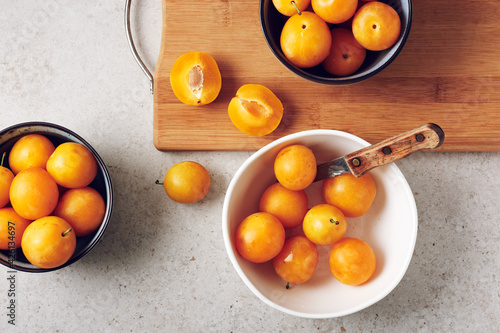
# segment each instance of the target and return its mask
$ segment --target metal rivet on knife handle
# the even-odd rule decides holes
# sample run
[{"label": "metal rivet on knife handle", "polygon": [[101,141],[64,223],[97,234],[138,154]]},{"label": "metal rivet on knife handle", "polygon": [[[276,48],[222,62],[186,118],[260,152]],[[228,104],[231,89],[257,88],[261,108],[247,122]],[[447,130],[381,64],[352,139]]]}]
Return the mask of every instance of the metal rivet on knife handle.
[{"label": "metal rivet on knife handle", "polygon": [[356,167],[360,166],[361,162],[358,158],[354,158],[352,161],[352,164]]},{"label": "metal rivet on knife handle", "polygon": [[385,155],[390,155],[392,153],[392,149],[389,147],[387,146],[383,148],[382,151]]},{"label": "metal rivet on knife handle", "polygon": [[416,135],[416,140],[419,142],[423,142],[425,140],[425,136],[422,134],[420,133]]}]

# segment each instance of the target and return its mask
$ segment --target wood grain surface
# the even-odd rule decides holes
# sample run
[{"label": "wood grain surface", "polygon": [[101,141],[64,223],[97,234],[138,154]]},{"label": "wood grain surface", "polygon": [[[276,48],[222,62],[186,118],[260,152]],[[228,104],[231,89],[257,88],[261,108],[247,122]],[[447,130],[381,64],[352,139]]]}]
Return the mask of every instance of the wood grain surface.
[{"label": "wood grain surface", "polygon": [[[500,15],[500,2],[494,0],[449,2],[445,0],[413,0],[413,20],[410,35],[404,48],[395,61],[380,73],[365,81],[345,86],[331,86],[310,82],[293,74],[275,58],[264,39],[260,24],[258,0],[163,0],[163,28],[160,52],[154,75],[154,144],[158,150],[256,150],[279,137],[299,131],[322,128],[347,131],[373,143],[377,142],[426,123],[435,123],[443,128],[446,138],[439,151],[500,151],[500,33],[497,22]],[[222,89],[217,99],[211,104],[199,107],[185,105],[178,101],[171,90],[169,78],[170,69],[178,56],[189,51],[201,51],[209,53],[217,60],[222,76]],[[240,132],[231,122],[227,113],[227,106],[239,87],[248,83],[263,84],[273,91],[284,104],[285,114],[281,124],[275,132],[264,137],[253,137]]]}]

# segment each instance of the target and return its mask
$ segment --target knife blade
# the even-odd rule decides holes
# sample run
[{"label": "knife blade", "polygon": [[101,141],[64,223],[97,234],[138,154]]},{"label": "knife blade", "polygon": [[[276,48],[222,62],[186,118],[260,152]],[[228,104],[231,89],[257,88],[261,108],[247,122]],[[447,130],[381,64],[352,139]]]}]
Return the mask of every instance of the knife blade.
[{"label": "knife blade", "polygon": [[356,177],[360,177],[370,170],[376,167],[392,163],[410,155],[415,152],[425,149],[433,149],[442,145],[445,137],[444,132],[441,127],[433,123],[428,123],[380,142],[361,149],[338,158],[318,165],[316,177],[314,182],[344,174],[351,173]]}]

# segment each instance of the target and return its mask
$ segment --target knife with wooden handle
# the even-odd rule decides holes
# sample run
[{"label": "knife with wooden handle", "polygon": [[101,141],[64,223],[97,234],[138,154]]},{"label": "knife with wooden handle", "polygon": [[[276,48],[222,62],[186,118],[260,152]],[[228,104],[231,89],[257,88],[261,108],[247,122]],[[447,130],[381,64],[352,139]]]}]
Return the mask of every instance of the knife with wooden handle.
[{"label": "knife with wooden handle", "polygon": [[373,168],[395,162],[417,151],[425,149],[433,149],[438,147],[443,143],[445,136],[443,130],[437,125],[433,123],[426,124],[375,144],[338,158],[334,160],[323,163],[317,166],[317,174],[314,181],[318,181],[337,176],[342,174],[351,173],[356,177],[360,177]]}]

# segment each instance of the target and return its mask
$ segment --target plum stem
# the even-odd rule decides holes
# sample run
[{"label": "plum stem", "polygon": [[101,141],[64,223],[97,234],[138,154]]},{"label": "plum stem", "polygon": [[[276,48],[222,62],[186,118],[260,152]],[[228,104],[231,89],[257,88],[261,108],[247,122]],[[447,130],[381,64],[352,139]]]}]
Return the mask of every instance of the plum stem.
[{"label": "plum stem", "polygon": [[336,224],[334,225],[339,225],[339,222],[335,220],[332,218],[331,217],[330,222]]},{"label": "plum stem", "polygon": [[302,13],[301,11],[295,3],[295,1],[291,1],[290,3],[295,7],[298,13],[298,15],[301,15]]},{"label": "plum stem", "polygon": [[290,284],[291,283],[287,282],[286,287],[286,289],[289,289],[290,288]]},{"label": "plum stem", "polygon": [[160,180],[156,180],[155,184],[160,185],[164,185],[164,183],[160,182],[158,181]]},{"label": "plum stem", "polygon": [[63,237],[65,237],[68,233],[72,231],[72,228],[67,229],[69,230],[64,231],[61,235]]}]

